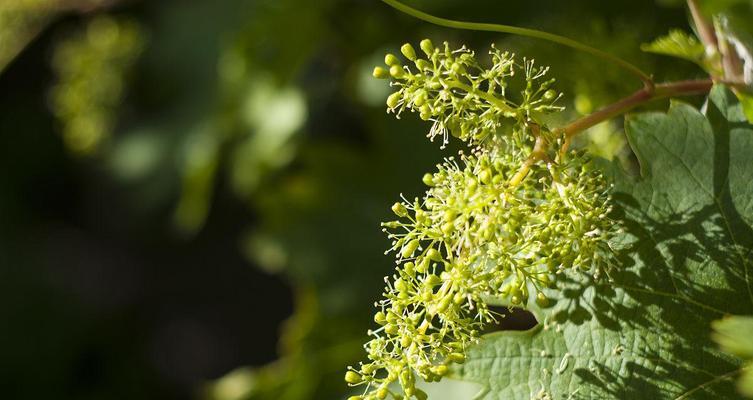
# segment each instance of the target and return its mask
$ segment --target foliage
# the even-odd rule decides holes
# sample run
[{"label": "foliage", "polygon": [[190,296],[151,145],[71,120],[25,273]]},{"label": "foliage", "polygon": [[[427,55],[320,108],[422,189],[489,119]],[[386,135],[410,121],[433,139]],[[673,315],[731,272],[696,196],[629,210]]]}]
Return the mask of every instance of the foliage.
[{"label": "foliage", "polygon": [[658,38],[651,43],[642,45],[641,48],[644,51],[672,56],[685,59],[698,64],[706,69],[710,68],[712,63],[707,60],[705,47],[696,37],[679,30],[672,30],[668,35]]},{"label": "foliage", "polygon": [[[743,155],[751,153],[750,129],[733,125],[747,122],[743,104],[719,87],[711,93],[706,118],[691,107],[674,105],[665,118],[653,115],[628,121],[628,135],[645,179],[636,183],[619,170],[611,175],[619,198],[614,216],[626,227],[619,237],[618,251],[606,284],[599,280],[603,268],[597,264],[593,278],[564,275],[558,291],[547,273],[564,272],[568,267],[581,265],[591,271],[593,260],[603,260],[610,226],[600,178],[580,177],[569,183],[557,174],[530,177],[529,170],[541,161],[550,171],[568,167],[567,149],[571,135],[656,96],[690,93],[711,83],[687,82],[655,89],[654,82],[633,65],[615,61],[644,80],[644,89],[631,97],[557,130],[548,128],[531,111],[552,111],[555,94],[546,80],[539,89],[533,83],[544,74],[525,62],[525,89],[520,104],[508,100],[506,78],[514,75],[514,59],[493,49],[491,69],[481,69],[466,48],[437,50],[427,38],[420,46],[428,59],[419,58],[411,44],[404,44],[400,52],[417,67],[415,73],[390,53],[385,58],[389,71],[377,66],[373,73],[376,78],[393,77],[400,89],[387,98],[388,111],[411,110],[434,122],[428,138],[442,136],[446,145],[448,132],[476,146],[471,156],[461,156],[461,166],[450,157],[436,174],[423,177],[430,189],[423,199],[394,204],[393,213],[409,222],[386,222],[399,267],[388,284],[374,319],[381,328],[368,333],[374,337],[365,346],[370,361],[346,372],[344,381],[353,386],[367,385],[364,394],[351,399],[428,398],[416,385],[416,375],[429,382],[441,380],[453,363],[467,363],[458,376],[483,383],[491,398],[623,397],[650,390],[654,398],[733,395],[728,386],[720,385],[742,370],[711,346],[708,336],[709,317],[688,321],[657,317],[666,312],[677,316],[688,304],[721,314],[752,311],[736,299],[745,292],[753,303],[747,262],[750,215],[740,215],[735,202],[748,197],[742,182],[750,180]],[[739,45],[739,36],[729,35],[722,15],[711,44],[709,23],[693,9],[696,24],[706,44],[676,30],[643,49],[695,61],[712,75],[730,80],[743,100],[748,83],[746,46]],[[508,307],[528,306],[528,288],[537,290],[536,311],[545,328],[521,334],[502,334],[477,346],[479,330],[496,320],[488,301],[501,298]],[[678,250],[673,237],[662,239],[651,229],[678,219],[683,223],[695,219],[711,232],[679,246],[696,245],[699,250],[666,254]],[[386,3],[426,21],[449,27],[519,33],[571,46],[563,38],[515,28],[443,20],[390,0]],[[515,202],[517,189],[526,196],[544,192],[527,210]],[[674,382],[639,372],[673,368]],[[720,261],[711,254],[721,247],[737,257]],[[647,252],[665,259],[655,276],[645,273],[646,268],[656,269],[657,257],[645,258]],[[587,170],[588,160],[575,155],[576,169]],[[710,291],[717,292],[713,301],[695,298]],[[545,307],[561,293],[564,297],[551,310]],[[390,385],[398,380],[403,392],[393,393]],[[564,227],[551,221],[562,211]],[[702,347],[702,357],[685,354]],[[561,182],[576,189],[556,190]],[[571,45],[599,56],[597,50]],[[545,196],[551,191],[562,204]],[[567,233],[563,241],[550,234]],[[701,196],[688,202],[688,192]],[[510,129],[502,124],[504,119],[512,120]],[[544,91],[542,107],[536,97]],[[722,147],[711,153],[713,142]],[[711,377],[705,383],[699,371]],[[671,149],[685,148],[680,156]],[[643,306],[648,313],[635,312]],[[549,271],[535,267],[549,265]]]},{"label": "foliage", "polygon": [[624,221],[625,234],[618,238],[617,264],[610,271],[610,282],[602,284],[587,280],[574,280],[551,298],[558,298],[555,308],[534,310],[540,325],[524,333],[498,332],[471,350],[466,365],[456,371],[458,377],[484,383],[488,398],[631,398],[639,395],[654,398],[732,398],[736,395],[730,381],[740,370],[740,362],[717,350],[709,335],[711,321],[725,314],[749,314],[753,309],[747,255],[751,249],[750,186],[744,183],[752,179],[748,155],[753,149],[753,128],[744,121],[739,103],[723,87],[715,88],[705,116],[686,104],[674,103],[669,112],[632,115],[626,126],[629,140],[641,164],[641,177],[636,180],[618,169],[614,172],[616,217]]},{"label": "foliage", "polygon": [[[185,307],[193,312],[216,300],[223,311],[246,307],[230,318],[239,341],[258,350],[250,354],[232,348],[233,358],[200,377],[212,379],[237,366],[235,372],[207,385],[206,397],[224,400],[338,398],[363,392],[341,384],[343,366],[357,364],[382,275],[405,273],[405,260],[394,273],[380,250],[391,246],[378,231],[379,221],[387,220],[398,190],[407,195],[397,212],[411,214],[390,224],[389,234],[419,236],[448,224],[444,217],[456,211],[454,231],[439,235],[454,248],[467,235],[490,265],[469,262],[469,255],[445,250],[423,239],[414,257],[431,248],[441,251],[434,274],[440,281],[426,306],[438,308],[448,296],[436,296],[449,274],[441,274],[449,258],[474,275],[461,283],[474,295],[501,289],[507,296],[449,303],[459,327],[480,311],[468,304],[489,304],[488,315],[499,321],[497,302],[509,307],[514,299],[538,313],[542,303],[559,310],[563,291],[588,277],[568,269],[550,276],[541,256],[567,265],[572,257],[550,251],[570,238],[603,251],[608,248],[599,237],[573,237],[572,223],[555,211],[550,236],[540,228],[550,212],[562,209],[553,176],[580,190],[579,176],[587,178],[584,204],[607,212],[603,169],[590,156],[617,157],[630,170],[634,158],[625,141],[619,116],[571,139],[576,152],[550,171],[542,160],[533,163],[509,194],[516,215],[495,203],[493,187],[516,176],[536,145],[530,134],[536,129],[550,140],[546,156],[559,162],[557,126],[596,111],[636,86],[619,68],[568,49],[520,37],[437,28],[396,13],[378,2],[226,0],[175,5],[168,2],[67,0],[63,2],[24,0],[0,4],[0,66],[6,87],[24,89],[5,95],[0,176],[0,258],[15,271],[0,281],[10,300],[1,306],[13,351],[5,360],[10,397],[138,397],[185,398],[199,378],[173,377],[227,355],[221,351],[163,372],[153,359],[167,360],[168,350],[148,344],[152,333],[167,316],[151,317],[182,294],[203,304]],[[575,2],[415,2],[441,15],[534,27],[576,38],[629,60],[663,79],[684,79],[700,74],[695,65],[641,53],[636,45],[686,22],[679,8],[654,7],[654,0],[581,1]],[[98,314],[89,303],[59,301],[51,293],[47,312],[61,323],[26,323],[44,312],[26,305],[46,294],[70,289],[33,266],[44,251],[45,238],[66,249],[52,254],[67,282],[76,280],[76,264],[119,265],[121,257],[101,249],[115,241],[125,254],[136,255],[140,276],[150,279],[140,298]],[[418,117],[396,122],[383,115],[387,83],[367,78],[385,50],[424,36],[469,46],[448,55],[440,45],[430,72],[418,70],[414,60],[402,61],[393,111],[430,118],[437,136],[460,135],[478,147],[440,163],[427,178],[429,196],[442,207],[425,203],[421,175],[444,157],[421,139]],[[745,0],[701,1],[709,15],[727,15],[716,22],[733,42],[745,44]],[[279,327],[263,315],[285,308],[283,290],[273,295],[257,286],[269,280],[285,280],[297,300],[291,322]],[[517,112],[510,114],[473,93],[488,90],[489,80],[481,76],[491,56],[507,67],[491,77],[507,85],[491,95]],[[110,21],[137,40],[100,47],[92,45],[108,36],[86,33],[98,21]],[[550,66],[558,85],[537,89],[547,78],[537,79],[526,99],[526,68],[533,58]],[[466,72],[458,81],[473,90],[418,88],[427,72],[439,77]],[[65,258],[76,248],[58,237],[61,228],[90,235],[78,261]],[[254,278],[229,276],[222,267],[235,252],[245,256]],[[84,136],[86,158],[65,155],[59,140],[71,136]],[[127,289],[128,281],[109,287],[97,281],[109,274],[96,272],[79,279],[105,294]],[[541,254],[489,252],[498,240],[540,250]],[[509,237],[475,235],[488,213]],[[465,398],[443,389],[449,380],[427,388],[417,375],[415,383],[434,398]],[[390,304],[405,302],[393,280],[387,288]],[[494,42],[493,55],[476,57],[468,48],[484,48]],[[273,341],[258,338],[282,330],[275,362]],[[426,272],[404,279],[415,293]],[[73,120],[86,119],[104,129],[78,129]],[[467,194],[477,196],[465,207],[447,205]],[[417,210],[431,216],[428,226],[417,225]],[[212,286],[216,277],[235,280],[235,286]],[[248,305],[233,299],[241,295],[258,299]],[[253,325],[253,333],[236,333],[243,323]],[[427,90],[423,105],[416,102],[417,89]],[[72,58],[61,54],[73,45],[80,50]],[[436,352],[458,361],[462,352]],[[156,262],[148,263],[154,249],[164,252]],[[66,350],[57,353],[29,338]],[[490,285],[489,277],[501,277],[505,285]],[[431,59],[416,45],[416,59]],[[81,145],[67,147],[73,155],[81,155]],[[33,292],[20,283],[41,282]],[[450,155],[457,152],[457,141],[449,140]],[[752,98],[735,87],[742,102]],[[467,367],[479,361],[466,353]],[[50,57],[55,76],[46,76]],[[453,365],[437,358],[434,367]],[[660,101],[642,107],[662,108]],[[190,266],[203,262],[200,273]]]},{"label": "foliage", "polygon": [[114,19],[105,15],[89,21],[86,27],[58,45],[53,56],[53,67],[57,75],[57,81],[50,91],[52,113],[61,121],[63,138],[70,151],[91,155],[111,133],[115,124],[115,113],[125,94],[125,75],[140,53],[143,45],[143,33],[138,25],[132,21]]}]

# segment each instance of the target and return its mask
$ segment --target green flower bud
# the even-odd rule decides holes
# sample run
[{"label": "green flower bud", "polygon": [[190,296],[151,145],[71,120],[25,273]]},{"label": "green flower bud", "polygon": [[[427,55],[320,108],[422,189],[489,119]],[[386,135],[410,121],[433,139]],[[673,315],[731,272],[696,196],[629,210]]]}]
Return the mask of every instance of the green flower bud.
[{"label": "green flower bud", "polygon": [[420,118],[425,121],[430,119],[432,115],[430,106],[427,104],[425,104],[420,107]]},{"label": "green flower bud", "polygon": [[396,92],[388,96],[386,103],[387,105],[390,109],[393,109],[398,106],[399,102],[402,98],[402,94],[400,92]]},{"label": "green flower bud", "polygon": [[465,69],[461,64],[457,63],[453,63],[451,67],[451,71],[457,75],[462,75],[466,73]]},{"label": "green flower bud", "polygon": [[390,221],[388,222],[382,222],[381,225],[382,226],[387,228],[394,229],[400,226],[400,222],[398,221]]},{"label": "green flower bud", "polygon": [[394,323],[393,324],[398,320],[398,316],[394,313],[395,312],[389,311],[386,316],[386,320],[390,323]]},{"label": "green flower bud", "polygon": [[517,281],[513,283],[509,293],[510,293],[511,297],[510,301],[514,305],[520,305],[522,302],[522,296],[523,298],[521,291],[519,287],[519,283]]},{"label": "green flower bud", "polygon": [[449,306],[452,301],[453,296],[452,295],[448,295],[444,297],[443,297],[439,304],[436,308],[435,313],[442,313],[447,310]]},{"label": "green flower bud", "polygon": [[466,183],[468,190],[473,191],[476,189],[478,183],[476,179],[472,178],[468,178]]},{"label": "green flower bud", "polygon": [[536,303],[541,307],[547,307],[549,304],[549,300],[544,293],[540,292],[539,292],[536,297]]},{"label": "green flower bud", "polygon": [[428,397],[427,393],[420,389],[416,388],[415,391],[414,396],[415,396],[417,400],[427,400],[428,398]]},{"label": "green flower bud", "polygon": [[428,39],[425,39],[420,42],[420,47],[427,56],[431,56],[432,55],[434,51],[434,47],[432,42]]},{"label": "green flower bud", "polygon": [[432,372],[440,377],[446,375],[449,371],[448,367],[444,365],[440,365],[433,368],[432,367]]},{"label": "green flower bud", "polygon": [[426,60],[422,59],[418,59],[414,62],[419,71],[425,71],[431,69],[431,64]]},{"label": "green flower bud", "polygon": [[415,264],[412,262],[408,262],[404,264],[403,268],[405,272],[408,276],[413,277],[415,276]]},{"label": "green flower bud", "polygon": [[459,292],[453,296],[453,302],[458,305],[459,305],[465,302],[466,299],[464,294]]},{"label": "green flower bud", "polygon": [[398,79],[403,77],[404,75],[405,77],[405,70],[399,65],[392,65],[390,68],[389,72],[391,76]]},{"label": "green flower bud", "polygon": [[409,43],[405,43],[400,49],[402,54],[408,59],[412,61],[416,60],[416,54],[414,49]]},{"label": "green flower bud", "polygon": [[391,67],[394,66],[400,66],[400,62],[398,58],[394,55],[390,53],[389,53],[385,55],[385,57],[384,61],[386,65]]},{"label": "green flower bud", "polygon": [[362,396],[358,395],[353,395],[355,396],[351,396],[346,400],[364,400],[364,398]]},{"label": "green flower bud", "polygon": [[415,105],[420,107],[420,106],[424,105],[427,99],[427,95],[425,90],[421,89],[421,90],[417,91],[415,96],[413,100]]},{"label": "green flower bud", "polygon": [[391,324],[387,324],[385,327],[385,332],[391,335],[396,335],[399,331],[399,329],[397,325]]},{"label": "green flower bud", "polygon": [[382,312],[380,311],[375,314],[374,319],[375,322],[380,325],[385,325],[387,322],[385,314]]},{"label": "green flower bud", "polygon": [[362,377],[357,373],[353,371],[347,371],[345,375],[345,381],[350,384],[357,384],[361,382],[362,381]]},{"label": "green flower bud", "polygon": [[552,89],[548,89],[543,95],[544,99],[550,101],[554,99],[557,95],[556,91]]},{"label": "green flower bud", "polygon": [[430,186],[434,186],[435,183],[434,182],[433,175],[429,173],[425,173],[422,179],[422,180],[425,185]]},{"label": "green flower bud", "polygon": [[464,363],[466,361],[466,357],[464,354],[460,353],[450,353],[448,357],[451,361],[460,364]]},{"label": "green flower bud", "polygon": [[403,258],[407,258],[411,257],[419,245],[419,241],[418,239],[414,239],[409,242],[404,246],[401,254]]},{"label": "green flower bud", "polygon": [[370,375],[375,371],[377,367],[373,364],[369,363],[370,364],[366,364],[362,365],[361,370],[364,374],[369,375]]},{"label": "green flower bud", "polygon": [[388,71],[381,67],[376,66],[378,67],[374,67],[372,74],[374,78],[381,79],[385,79],[389,78],[390,75]]},{"label": "green flower bud", "polygon": [[407,209],[404,204],[403,204],[399,202],[395,202],[391,208],[392,210],[397,216],[402,217],[407,217],[408,213]]},{"label": "green flower bud", "polygon": [[479,174],[479,178],[483,184],[490,184],[492,179],[492,174],[490,169],[483,169]]},{"label": "green flower bud", "polygon": [[431,274],[427,276],[426,275],[425,281],[424,281],[427,286],[432,287],[437,285],[441,283],[442,281],[437,275]]},{"label": "green flower bud", "polygon": [[434,248],[430,248],[426,253],[426,258],[436,261],[440,261],[442,260],[442,256],[440,252]]}]

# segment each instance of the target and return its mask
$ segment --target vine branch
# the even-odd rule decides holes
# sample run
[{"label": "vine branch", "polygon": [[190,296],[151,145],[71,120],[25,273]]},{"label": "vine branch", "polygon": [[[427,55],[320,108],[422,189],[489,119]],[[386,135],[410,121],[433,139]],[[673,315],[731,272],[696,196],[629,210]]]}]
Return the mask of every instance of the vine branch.
[{"label": "vine branch", "polygon": [[645,87],[628,96],[597,111],[555,130],[555,132],[563,134],[568,138],[599,123],[625,113],[642,104],[659,99],[677,96],[685,96],[701,94],[708,92],[713,85],[713,79],[703,79],[699,80],[690,80],[673,82],[658,84],[650,88]]},{"label": "vine branch", "polygon": [[717,37],[713,26],[703,15],[696,1],[694,0],[687,0],[688,9],[690,10],[691,16],[698,32],[698,34],[705,46],[706,54],[710,55],[718,52],[718,46]]},{"label": "vine branch", "polygon": [[[714,81],[710,79],[691,80],[663,83],[645,87],[628,96],[593,113],[572,122],[562,127],[554,129],[553,133],[561,134],[565,138],[560,151],[560,155],[564,155],[570,144],[572,137],[581,132],[600,123],[627,112],[638,106],[654,100],[679,96],[689,96],[707,93],[712,88]],[[520,174],[525,176],[531,164],[538,160],[532,155],[514,177]]]},{"label": "vine branch", "polygon": [[581,51],[585,52],[610,62],[628,71],[640,79],[644,84],[644,86],[649,87],[653,85],[653,78],[636,66],[620,58],[608,53],[566,37],[533,29],[499,24],[467,22],[448,19],[434,16],[406,5],[397,0],[381,0],[386,4],[402,12],[424,21],[441,26],[457,29],[506,33],[535,38],[548,41],[572,48]]}]

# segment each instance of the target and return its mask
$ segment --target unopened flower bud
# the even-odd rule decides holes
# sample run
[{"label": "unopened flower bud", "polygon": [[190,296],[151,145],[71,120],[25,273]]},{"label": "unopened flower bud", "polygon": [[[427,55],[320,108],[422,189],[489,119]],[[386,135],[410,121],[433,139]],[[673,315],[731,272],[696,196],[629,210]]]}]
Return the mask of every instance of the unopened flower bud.
[{"label": "unopened flower bud", "polygon": [[353,371],[347,371],[345,375],[345,381],[350,384],[356,384],[360,383],[362,379],[360,375],[357,373]]},{"label": "unopened flower bud", "polygon": [[381,79],[386,79],[390,76],[389,72],[385,69],[381,67],[375,67],[373,70],[372,74],[374,78]]},{"label": "unopened flower bud", "polygon": [[428,57],[432,55],[434,51],[434,47],[432,42],[428,39],[425,39],[420,42],[420,47]]},{"label": "unopened flower bud", "polygon": [[401,101],[402,96],[400,92],[395,92],[388,97],[386,103],[389,108],[392,109],[396,108],[398,106],[400,99]]},{"label": "unopened flower bud", "polygon": [[401,48],[401,53],[408,59],[412,61],[416,60],[416,54],[414,49],[409,43],[405,43]]},{"label": "unopened flower bud", "polygon": [[391,76],[398,79],[403,77],[405,74],[405,72],[401,65],[392,65],[390,68],[389,72]]},{"label": "unopened flower bud", "polygon": [[391,67],[394,66],[399,66],[400,62],[398,58],[394,55],[390,53],[389,53],[385,55],[385,57],[384,61],[386,65]]}]

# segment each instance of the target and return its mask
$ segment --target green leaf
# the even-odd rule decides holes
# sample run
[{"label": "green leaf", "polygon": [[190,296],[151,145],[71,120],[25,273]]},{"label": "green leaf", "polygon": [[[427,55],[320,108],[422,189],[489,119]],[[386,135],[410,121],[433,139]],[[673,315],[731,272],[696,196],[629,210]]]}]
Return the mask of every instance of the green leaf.
[{"label": "green leaf", "polygon": [[737,93],[738,97],[741,103],[745,115],[749,122],[753,123],[753,96],[743,93]]},{"label": "green leaf", "polygon": [[738,390],[743,394],[748,397],[753,397],[753,364],[748,362],[748,365],[742,373],[740,378],[738,382]]},{"label": "green leaf", "polygon": [[719,350],[710,337],[711,322],[728,314],[753,314],[753,268],[750,255],[753,248],[753,169],[750,162],[753,151],[753,128],[745,119],[735,96],[719,86],[713,90],[705,115],[688,105],[674,102],[667,113],[644,113],[627,118],[626,133],[641,166],[641,177],[633,178],[614,166],[616,216],[623,220],[624,233],[614,245],[618,262],[609,273],[610,281],[585,279],[568,283],[550,295],[559,297],[557,304],[548,310],[531,307],[540,324],[528,332],[495,332],[469,351],[468,362],[453,372],[455,377],[479,383],[487,387],[480,397],[491,399],[566,398],[601,399],[717,399],[738,397],[733,381],[741,370],[741,361]]},{"label": "green leaf", "polygon": [[682,58],[698,64],[705,68],[705,52],[704,45],[693,36],[680,30],[671,30],[669,34],[658,38],[651,43],[641,45],[641,50],[648,52]]}]

